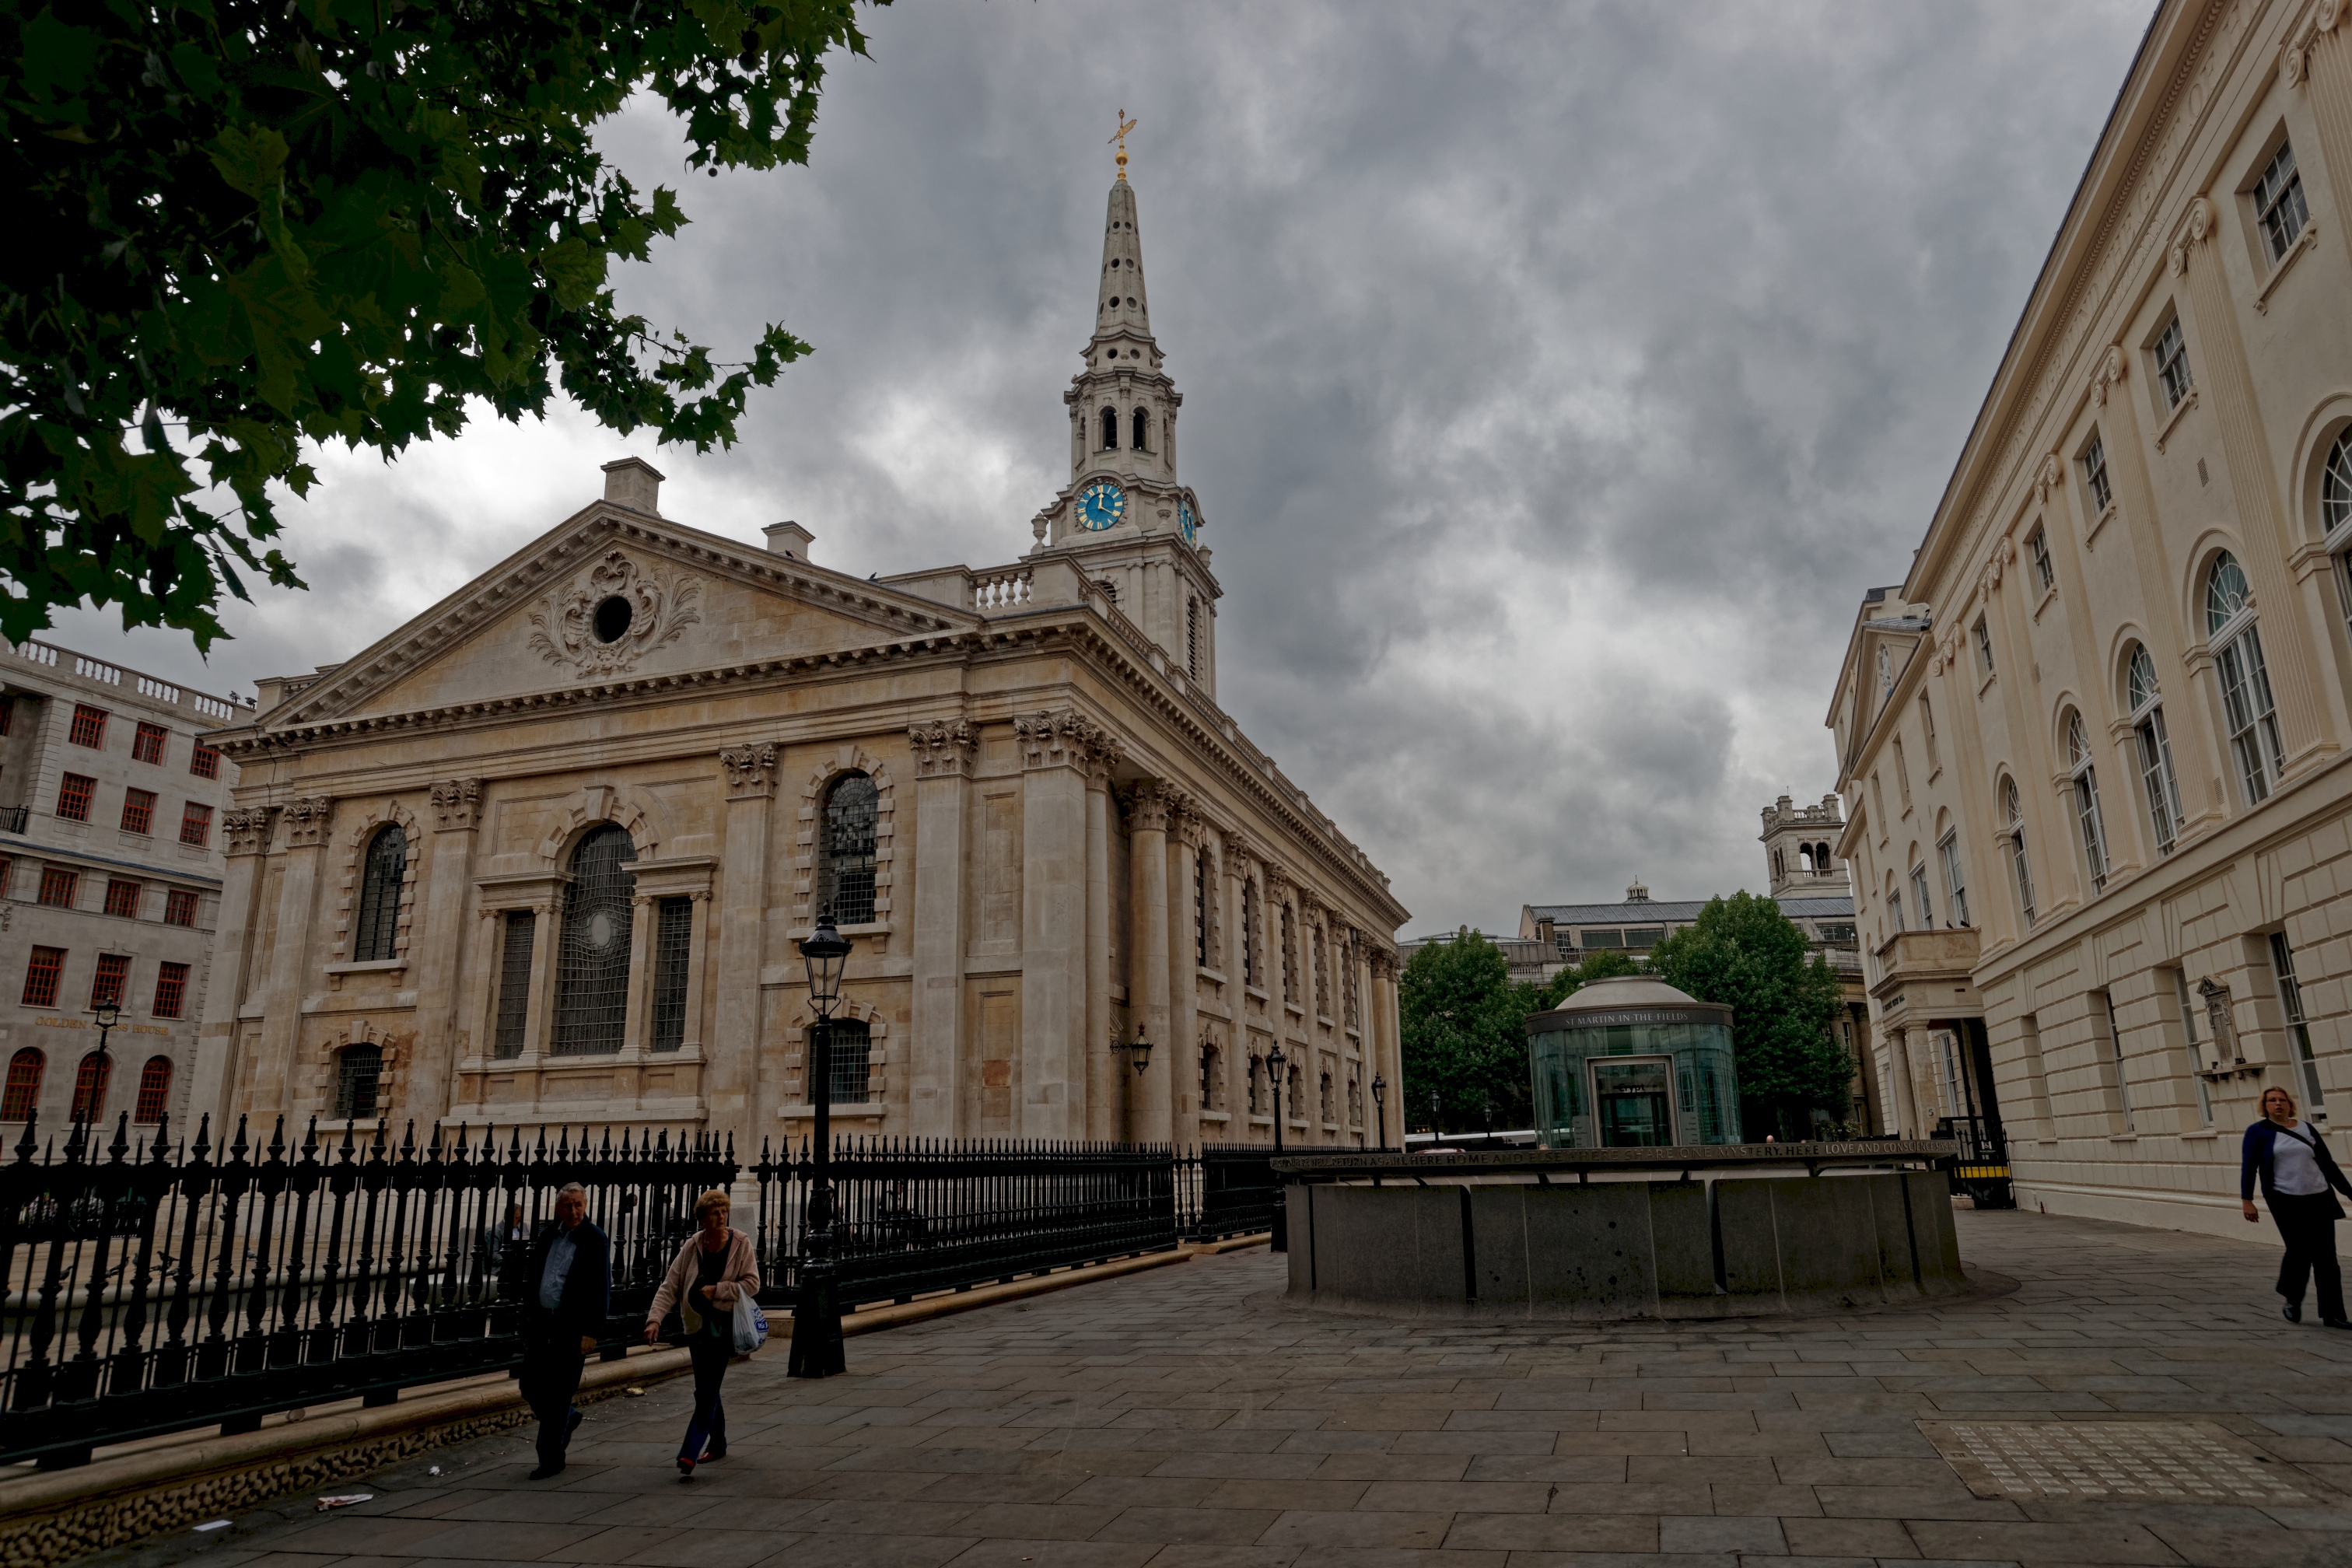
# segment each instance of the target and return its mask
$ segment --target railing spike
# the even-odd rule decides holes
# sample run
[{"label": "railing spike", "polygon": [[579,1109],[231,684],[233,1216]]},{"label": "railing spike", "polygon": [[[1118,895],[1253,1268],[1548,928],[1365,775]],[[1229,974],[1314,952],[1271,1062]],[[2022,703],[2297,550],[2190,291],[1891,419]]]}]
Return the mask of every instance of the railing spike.
[{"label": "railing spike", "polygon": [[168,1159],[170,1145],[166,1131],[170,1119],[167,1115],[158,1119],[155,1136],[150,1147],[150,1163],[161,1164]]},{"label": "railing spike", "polygon": [[118,1126],[114,1140],[110,1148],[110,1163],[121,1164],[131,1147],[128,1132],[128,1111],[119,1113]]},{"label": "railing spike", "polygon": [[29,1108],[22,1136],[16,1146],[16,1152],[20,1163],[29,1163],[38,1145],[36,1129],[37,1121],[37,1107]]}]

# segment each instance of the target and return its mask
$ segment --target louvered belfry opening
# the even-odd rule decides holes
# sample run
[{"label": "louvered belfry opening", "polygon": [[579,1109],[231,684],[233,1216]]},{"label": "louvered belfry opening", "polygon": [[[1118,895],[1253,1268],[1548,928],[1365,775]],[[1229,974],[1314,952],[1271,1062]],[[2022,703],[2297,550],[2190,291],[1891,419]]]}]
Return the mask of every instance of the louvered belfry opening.
[{"label": "louvered belfry opening", "polygon": [[616,1053],[624,1043],[631,953],[635,848],[627,830],[609,824],[589,832],[573,852],[558,950],[558,998],[551,1054],[563,1056]]}]

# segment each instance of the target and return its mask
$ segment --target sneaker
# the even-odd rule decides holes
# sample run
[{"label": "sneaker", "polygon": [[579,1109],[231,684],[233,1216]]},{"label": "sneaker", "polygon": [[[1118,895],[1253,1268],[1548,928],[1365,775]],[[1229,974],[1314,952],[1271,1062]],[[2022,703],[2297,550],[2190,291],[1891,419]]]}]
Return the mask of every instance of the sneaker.
[{"label": "sneaker", "polygon": [[696,1461],[680,1456],[676,1461],[681,1480],[688,1480],[692,1479]]},{"label": "sneaker", "polygon": [[2352,1330],[2352,1321],[2343,1318],[2329,1318],[2323,1320],[2324,1326],[2331,1329]]},{"label": "sneaker", "polygon": [[2300,1302],[2288,1302],[2282,1307],[2283,1317],[2291,1323],[2299,1323],[2302,1320],[2303,1310]]},{"label": "sneaker", "polygon": [[529,1479],[532,1480],[542,1480],[551,1479],[561,1473],[566,1466],[560,1461],[551,1464],[543,1464],[530,1473]]},{"label": "sneaker", "polygon": [[726,1459],[727,1450],[722,1445],[707,1450],[701,1457],[699,1463],[718,1462]]}]

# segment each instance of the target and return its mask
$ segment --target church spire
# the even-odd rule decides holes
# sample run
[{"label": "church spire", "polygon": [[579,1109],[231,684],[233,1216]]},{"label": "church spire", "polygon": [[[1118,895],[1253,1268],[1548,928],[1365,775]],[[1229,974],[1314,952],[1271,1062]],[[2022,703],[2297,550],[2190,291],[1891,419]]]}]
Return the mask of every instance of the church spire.
[{"label": "church spire", "polygon": [[[1098,351],[1108,340],[1125,333],[1138,340],[1136,347],[1149,349],[1150,342],[1147,291],[1144,284],[1135,195],[1122,168],[1109,193],[1095,341]],[[1140,357],[1154,359],[1157,353],[1147,353]]]}]

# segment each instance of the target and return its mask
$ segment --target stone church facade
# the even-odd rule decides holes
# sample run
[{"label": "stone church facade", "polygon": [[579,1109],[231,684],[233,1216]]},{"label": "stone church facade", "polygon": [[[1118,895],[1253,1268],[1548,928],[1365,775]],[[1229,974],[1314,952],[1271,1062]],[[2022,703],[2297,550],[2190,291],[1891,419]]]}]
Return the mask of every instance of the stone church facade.
[{"label": "stone church facade", "polygon": [[833,1075],[835,1127],[849,1135],[1265,1142],[1275,1131],[1266,1058],[1280,1044],[1286,1143],[1350,1147],[1372,1142],[1374,1075],[1401,1093],[1393,934],[1406,915],[1381,873],[1215,704],[1215,582],[1196,496],[1176,478],[1177,395],[1149,325],[1134,196],[1122,171],[1108,200],[1097,325],[1067,394],[1072,479],[1032,523],[1036,546],[1012,565],[856,579],[809,562],[807,530],[779,523],[754,547],[664,518],[656,470],[634,458],[606,465],[605,496],[395,632],[317,675],[263,681],[256,718],[210,738],[243,771],[223,823],[228,863],[192,1109],[339,1131],[445,1124],[705,1128],[748,1150],[809,1131],[807,984],[795,945],[828,905],[851,941]]}]

